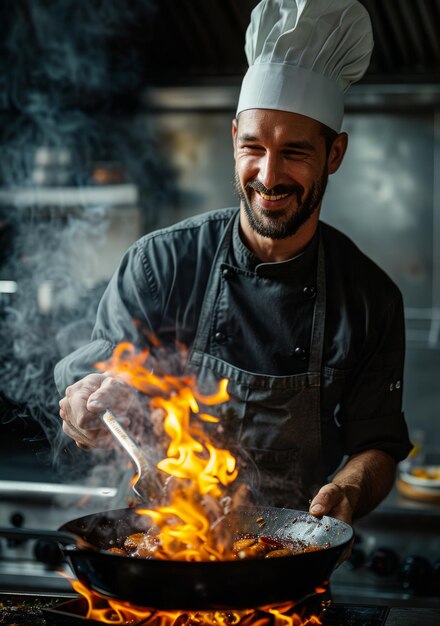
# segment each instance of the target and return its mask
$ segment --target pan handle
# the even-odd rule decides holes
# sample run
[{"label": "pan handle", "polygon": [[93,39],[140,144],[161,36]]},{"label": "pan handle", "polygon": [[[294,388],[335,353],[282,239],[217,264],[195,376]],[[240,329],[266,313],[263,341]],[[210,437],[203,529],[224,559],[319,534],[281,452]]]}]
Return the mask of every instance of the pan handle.
[{"label": "pan handle", "polygon": [[95,551],[93,552],[99,551],[99,548],[88,542],[78,535],[71,533],[52,530],[15,528],[0,527],[0,537],[25,540],[29,540],[33,539],[38,540],[42,540],[54,542],[63,545],[61,546],[73,545],[80,549],[87,549]]}]

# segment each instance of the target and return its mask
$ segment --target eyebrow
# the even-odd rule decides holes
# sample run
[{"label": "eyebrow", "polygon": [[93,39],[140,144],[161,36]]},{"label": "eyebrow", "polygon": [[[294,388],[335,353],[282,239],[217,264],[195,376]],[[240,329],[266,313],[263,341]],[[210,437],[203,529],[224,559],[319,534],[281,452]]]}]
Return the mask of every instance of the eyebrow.
[{"label": "eyebrow", "polygon": [[[309,142],[304,140],[305,141],[291,141],[283,145],[283,148],[288,148],[296,150],[302,150],[312,152],[316,152],[314,145]],[[238,137],[240,142],[259,142],[260,140],[259,138],[253,135],[249,134],[243,134]]]}]

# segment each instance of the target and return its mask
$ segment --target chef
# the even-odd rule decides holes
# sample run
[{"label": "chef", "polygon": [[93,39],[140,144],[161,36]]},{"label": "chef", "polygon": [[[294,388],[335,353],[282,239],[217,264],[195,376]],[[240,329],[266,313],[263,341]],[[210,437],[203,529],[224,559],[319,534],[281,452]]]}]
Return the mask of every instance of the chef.
[{"label": "chef", "polygon": [[346,151],[347,135],[341,131],[344,92],[366,72],[373,44],[369,16],[357,0],[263,0],[254,8],[246,36],[246,53],[250,65],[242,84],[236,117],[232,125],[236,189],[241,202],[239,208],[215,210],[142,237],[128,250],[101,300],[91,342],[65,357],[56,367],[55,378],[61,395],[60,410],[64,431],[83,449],[104,445],[107,439],[97,415],[109,406],[128,420],[140,409],[124,383],[109,373],[95,373],[93,363],[107,359],[120,341],[128,340],[143,348],[152,335],[164,346],[182,344],[188,347],[187,367],[196,373],[201,387],[226,376],[229,380],[230,403],[220,416],[225,445],[236,451],[256,503],[307,509],[317,515],[327,514],[348,522],[370,511],[387,495],[393,483],[396,465],[411,449],[402,409],[404,342],[404,321],[401,295],[395,284],[343,234],[320,220],[321,205],[328,177],[338,170]]}]

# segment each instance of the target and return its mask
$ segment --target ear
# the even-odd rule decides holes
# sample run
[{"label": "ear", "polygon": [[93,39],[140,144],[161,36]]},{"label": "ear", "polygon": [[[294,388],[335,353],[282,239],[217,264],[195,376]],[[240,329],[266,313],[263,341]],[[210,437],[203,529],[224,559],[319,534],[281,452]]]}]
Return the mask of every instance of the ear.
[{"label": "ear", "polygon": [[235,117],[232,121],[232,134],[233,148],[234,160],[236,157],[236,145],[238,126],[238,121]]},{"label": "ear", "polygon": [[327,159],[328,173],[332,174],[338,170],[342,162],[347,148],[348,142],[348,136],[345,132],[337,135],[333,142],[328,155]]}]

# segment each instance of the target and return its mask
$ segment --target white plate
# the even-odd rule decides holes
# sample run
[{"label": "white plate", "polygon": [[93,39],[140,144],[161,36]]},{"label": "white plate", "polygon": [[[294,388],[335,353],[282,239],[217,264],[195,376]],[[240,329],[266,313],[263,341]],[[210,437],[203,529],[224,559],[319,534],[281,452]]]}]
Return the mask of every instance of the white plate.
[{"label": "white plate", "polygon": [[[419,487],[431,488],[440,490],[440,479],[435,479],[425,478],[419,477],[409,472],[401,472],[400,477],[402,480],[409,484]],[[440,466],[436,465],[428,465],[421,468],[428,472],[433,471],[440,472]],[[413,469],[419,469],[418,467]]]}]

